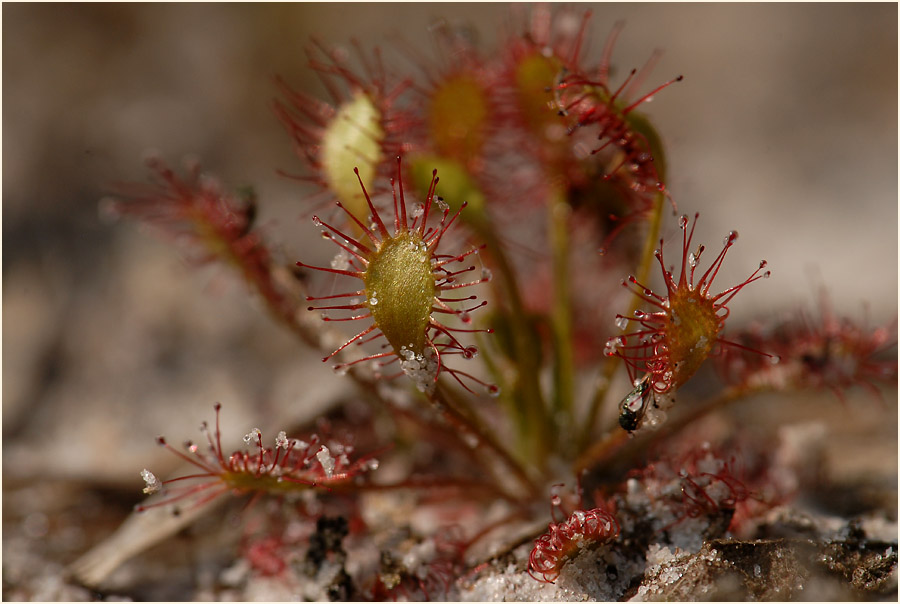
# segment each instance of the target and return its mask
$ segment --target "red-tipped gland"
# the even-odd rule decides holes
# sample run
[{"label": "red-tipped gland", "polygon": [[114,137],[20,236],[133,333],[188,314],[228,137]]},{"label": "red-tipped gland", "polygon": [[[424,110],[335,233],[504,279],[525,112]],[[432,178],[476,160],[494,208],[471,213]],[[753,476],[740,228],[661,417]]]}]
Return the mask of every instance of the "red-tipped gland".
[{"label": "red-tipped gland", "polygon": [[221,405],[216,404],[216,423],[213,435],[204,421],[200,430],[206,435],[207,446],[201,447],[189,441],[185,443],[183,452],[169,445],[164,437],[157,437],[157,443],[194,467],[193,473],[160,482],[148,469],[141,472],[147,494],[160,493],[159,499],[150,503],[137,506],[139,512],[151,508],[183,503],[189,506],[200,506],[226,493],[243,494],[247,493],[281,495],[303,491],[316,487],[332,489],[343,485],[369,471],[377,469],[378,461],[368,455],[351,462],[349,457],[353,449],[351,445],[331,440],[325,442],[317,435],[312,435],[304,441],[288,438],[285,432],[280,432],[275,439],[273,448],[264,446],[261,432],[257,429],[251,430],[243,439],[250,449],[237,451],[226,457],[222,448],[219,421]]},{"label": "red-tipped gland", "polygon": [[[331,104],[294,90],[279,78],[277,82],[286,100],[274,102],[275,111],[294,140],[298,156],[307,164],[308,175],[294,177],[300,180],[313,180],[328,196],[337,195],[357,214],[365,213],[365,201],[355,184],[345,177],[353,166],[358,166],[362,180],[369,185],[374,182],[379,171],[391,156],[399,151],[404,143],[401,135],[408,126],[410,116],[398,109],[397,100],[409,87],[409,81],[390,81],[377,48],[372,51],[364,51],[357,43],[353,46],[366,73],[358,74],[349,67],[347,59],[341,51],[327,49],[315,42],[307,51],[311,67],[318,75],[331,96]],[[374,63],[368,59],[374,55]]]},{"label": "red-tipped gland", "polygon": [[662,250],[662,239],[655,255],[662,269],[667,291],[665,296],[660,296],[631,277],[622,285],[633,290],[636,295],[654,308],[651,312],[637,310],[634,317],[617,316],[616,324],[625,330],[629,321],[637,324],[640,329],[611,339],[607,344],[607,355],[620,357],[627,363],[632,379],[641,373],[649,373],[653,392],[666,393],[683,385],[696,371],[713,350],[716,343],[741,348],[745,347],[718,337],[729,313],[727,305],[742,288],[755,281],[770,276],[768,271],[760,273],[767,266],[765,261],[744,281],[715,295],[710,294],[710,289],[728,250],[739,236],[733,230],[726,238],[722,250],[699,279],[695,282],[695,271],[705,246],[698,246],[696,253],[689,251],[698,213],[689,234],[687,216],[681,216],[680,227],[683,232],[682,267],[677,281],[665,266]]},{"label": "red-tipped gland", "polygon": [[552,522],[548,527],[548,531],[537,539],[529,558],[528,573],[532,578],[542,582],[553,583],[558,577],[564,564],[586,548],[596,547],[614,541],[618,536],[620,528],[614,516],[600,507],[588,511],[577,510],[564,521],[558,524]]},{"label": "red-tipped gland", "polygon": [[753,324],[748,328],[730,337],[743,348],[757,349],[763,348],[776,354],[780,360],[777,364],[728,349],[716,360],[722,376],[730,384],[750,389],[764,388],[777,390],[796,389],[829,389],[843,401],[845,389],[858,385],[867,388],[878,398],[883,397],[876,384],[897,385],[897,363],[895,350],[897,341],[897,320],[874,328],[846,317],[836,316],[824,292],[822,292],[818,317],[806,312],[777,319],[771,322]]},{"label": "red-tipped gland", "polygon": [[628,226],[648,219],[653,211],[655,199],[662,192],[665,196],[666,162],[661,139],[650,121],[636,110],[664,88],[683,78],[679,76],[645,93],[641,91],[660,54],[655,52],[641,70],[633,69],[621,83],[610,82],[612,51],[624,23],[616,23],[606,41],[599,62],[590,64],[582,56],[590,12],[585,12],[580,18],[569,9],[552,10],[534,5],[530,29],[521,40],[510,42],[510,83],[516,94],[515,113],[526,128],[536,135],[546,163],[558,166],[566,175],[573,207],[591,212],[604,234],[602,246],[605,251]]},{"label": "red-tipped gland", "polygon": [[443,213],[438,224],[430,227],[429,218],[436,202],[437,170],[433,171],[425,202],[413,212],[408,213],[401,174],[401,159],[397,157],[397,179],[392,180],[394,207],[394,230],[390,232],[375,207],[361,178],[359,184],[368,208],[371,227],[366,227],[360,219],[338,204],[362,231],[360,241],[317,219],[317,224],[327,229],[328,238],[341,248],[340,263],[332,263],[332,268],[308,267],[325,272],[359,278],[364,289],[310,300],[348,299],[349,303],[310,307],[311,310],[347,310],[364,312],[344,319],[324,318],[328,320],[354,320],[371,319],[373,323],[328,356],[327,360],[354,342],[361,343],[384,337],[390,350],[338,365],[335,370],[342,371],[357,363],[378,359],[380,367],[399,361],[401,372],[409,376],[422,392],[431,392],[441,371],[445,370],[462,384],[462,376],[490,389],[489,385],[468,374],[445,366],[442,357],[455,354],[469,359],[472,355],[454,334],[486,330],[452,328],[438,321],[434,315],[453,314],[464,323],[471,322],[467,314],[485,304],[453,309],[448,304],[474,300],[475,296],[461,298],[449,296],[448,292],[487,281],[487,275],[463,283],[458,276],[475,270],[475,266],[452,270],[453,265],[478,252],[479,247],[460,254],[440,254],[438,248],[443,236],[460,215],[462,207],[451,216],[449,207],[437,201]]},{"label": "red-tipped gland", "polygon": [[237,194],[228,193],[215,179],[201,171],[201,166],[195,162],[187,162],[187,172],[181,177],[160,158],[149,158],[147,164],[153,176],[153,181],[145,184],[120,184],[112,188],[115,198],[102,201],[102,210],[112,217],[132,217],[152,226],[180,245],[187,244],[185,249],[191,261],[201,264],[220,261],[240,271],[244,279],[256,289],[273,311],[280,313],[289,305],[283,292],[274,279],[272,272],[272,259],[261,232],[254,224],[256,213],[256,198],[251,189],[246,189]]}]

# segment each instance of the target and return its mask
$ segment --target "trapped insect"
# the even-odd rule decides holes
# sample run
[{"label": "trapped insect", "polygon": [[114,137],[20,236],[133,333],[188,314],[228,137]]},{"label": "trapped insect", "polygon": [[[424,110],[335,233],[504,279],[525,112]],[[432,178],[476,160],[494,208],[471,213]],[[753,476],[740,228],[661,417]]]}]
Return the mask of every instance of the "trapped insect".
[{"label": "trapped insect", "polygon": [[649,405],[654,401],[653,391],[650,387],[650,374],[645,374],[637,383],[634,389],[621,401],[620,406],[619,424],[625,431],[632,432],[637,429],[647,410]]}]

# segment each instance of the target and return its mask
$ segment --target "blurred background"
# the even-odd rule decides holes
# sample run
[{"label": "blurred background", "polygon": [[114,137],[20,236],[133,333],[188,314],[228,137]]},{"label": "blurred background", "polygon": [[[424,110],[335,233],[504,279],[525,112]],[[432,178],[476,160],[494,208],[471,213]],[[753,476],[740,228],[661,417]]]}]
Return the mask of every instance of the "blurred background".
[{"label": "blurred background", "polygon": [[[86,481],[140,495],[142,467],[170,468],[173,461],[153,444],[154,436],[193,437],[199,421],[211,418],[213,402],[223,402],[225,423],[240,435],[256,426],[275,431],[311,412],[344,385],[308,349],[274,325],[224,268],[193,269],[173,247],[130,223],[111,225],[100,218],[98,203],[110,183],[146,180],[142,157],[156,150],[174,166],[191,155],[229,186],[254,185],[260,199],[260,223],[291,260],[319,238],[302,203],[311,190],[274,172],[300,168],[289,139],[271,111],[274,75],[325,99],[323,87],[307,67],[304,49],[313,34],[330,46],[358,39],[363,48],[383,47],[388,64],[398,56],[389,36],[399,34],[429,61],[436,57],[430,29],[439,19],[470,25],[487,51],[510,20],[506,4],[89,4],[3,4],[3,487],[32,479]],[[818,288],[826,287],[838,312],[878,325],[897,317],[898,234],[897,9],[896,4],[639,4],[579,5],[592,8],[590,57],[596,59],[614,22],[627,22],[612,56],[619,82],[629,69],[642,66],[656,48],[664,52],[646,87],[683,73],[684,79],[643,106],[667,144],[671,192],[682,213],[702,212],[696,237],[714,249],[731,228],[742,234],[724,266],[721,283],[738,282],[765,257],[773,277],[744,291],[732,306],[732,321],[750,320],[800,306],[816,309]],[[4,490],[4,517],[8,506],[29,506],[30,494]],[[71,552],[87,549],[89,536],[72,529]],[[29,534],[38,538],[50,531],[45,518],[32,519]],[[402,57],[399,69],[414,72]]]}]

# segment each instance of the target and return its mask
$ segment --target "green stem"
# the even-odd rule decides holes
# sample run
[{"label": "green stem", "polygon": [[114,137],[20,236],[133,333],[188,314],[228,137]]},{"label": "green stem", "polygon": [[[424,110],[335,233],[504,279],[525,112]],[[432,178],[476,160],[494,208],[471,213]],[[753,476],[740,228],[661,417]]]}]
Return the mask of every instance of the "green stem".
[{"label": "green stem", "polygon": [[555,385],[554,418],[558,421],[562,420],[567,425],[559,426],[561,434],[567,434],[573,422],[573,409],[575,376],[574,363],[574,351],[572,335],[572,319],[569,272],[569,245],[568,230],[571,210],[561,186],[556,185],[551,193],[549,203],[550,239],[553,276],[553,302],[551,316],[555,347],[554,378]]},{"label": "green stem", "polygon": [[542,397],[539,379],[539,356],[529,335],[532,328],[528,324],[515,273],[497,237],[487,221],[478,223],[478,233],[485,243],[494,262],[500,278],[502,298],[508,306],[516,374],[513,391],[503,396],[517,396],[521,399],[512,403],[520,403],[522,408],[511,407],[510,412],[516,420],[519,449],[525,457],[538,463],[545,459],[549,444],[550,427],[547,421],[545,404]]},{"label": "green stem", "polygon": [[[662,217],[666,199],[665,193],[659,192],[655,197],[649,225],[639,265],[635,277],[640,283],[646,283],[654,256],[662,225]],[[591,402],[579,441],[579,450],[584,450],[589,443],[593,429],[600,407],[606,399],[609,387],[620,360],[617,355],[609,358],[601,375],[598,379],[598,385]],[[628,311],[625,316],[631,316],[641,303],[641,297],[635,293],[632,298]]]}]

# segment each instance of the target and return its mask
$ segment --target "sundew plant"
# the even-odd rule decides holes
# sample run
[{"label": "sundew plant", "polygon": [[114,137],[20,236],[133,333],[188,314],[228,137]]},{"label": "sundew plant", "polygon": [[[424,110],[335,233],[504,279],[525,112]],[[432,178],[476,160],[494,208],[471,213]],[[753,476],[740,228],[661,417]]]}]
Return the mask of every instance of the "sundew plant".
[{"label": "sundew plant", "polygon": [[[591,40],[592,11],[581,7],[531,5],[512,9],[491,49],[475,43],[464,28],[434,27],[434,52],[420,52],[395,39],[376,49],[348,40],[310,40],[305,59],[327,93],[320,97],[279,76],[272,84],[274,114],[297,153],[272,169],[298,182],[296,238],[324,237],[333,255],[326,262],[288,256],[255,217],[266,200],[214,177],[198,164],[151,158],[146,182],[113,184],[102,203],[104,214],[147,223],[197,264],[216,263],[236,272],[272,319],[322,357],[321,372],[336,372],[356,387],[350,400],[339,400],[304,430],[271,434],[230,421],[228,400],[209,401],[211,417],[199,432],[159,436],[158,443],[183,462],[183,470],[167,477],[150,467],[134,469],[148,497],[129,518],[162,539],[198,516],[237,518],[205,530],[236,534],[227,552],[234,565],[243,563],[243,582],[263,576],[308,599],[419,599],[548,598],[560,584],[597,600],[649,594],[664,551],[697,556],[725,538],[768,544],[786,522],[780,512],[808,487],[802,459],[789,450],[814,450],[811,441],[764,441],[716,417],[725,409],[752,405],[761,394],[782,397],[786,406],[802,391],[817,392],[823,406],[847,405],[847,413],[862,413],[843,400],[850,389],[871,391],[871,407],[891,405],[896,386],[896,324],[876,325],[836,315],[823,292],[820,308],[764,318],[741,303],[750,288],[778,298],[767,277],[779,267],[758,257],[733,281],[723,276],[742,237],[764,239],[738,224],[709,241],[698,236],[704,219],[671,183],[665,136],[647,113],[651,102],[679,104],[679,89],[691,85],[689,64],[679,73],[658,73],[652,46],[643,65],[618,65],[615,45],[629,30],[621,21],[605,23],[606,39]],[[80,581],[98,585],[114,566],[102,546],[74,566]],[[854,588],[882,590],[879,573],[859,562],[875,578]],[[512,595],[482,589],[503,576]],[[244,447],[232,452],[222,443],[244,434]],[[889,571],[896,565],[896,545],[883,559]]]}]

